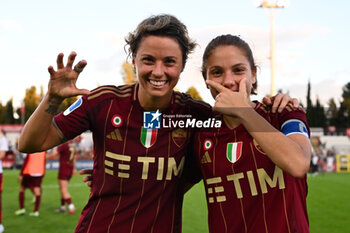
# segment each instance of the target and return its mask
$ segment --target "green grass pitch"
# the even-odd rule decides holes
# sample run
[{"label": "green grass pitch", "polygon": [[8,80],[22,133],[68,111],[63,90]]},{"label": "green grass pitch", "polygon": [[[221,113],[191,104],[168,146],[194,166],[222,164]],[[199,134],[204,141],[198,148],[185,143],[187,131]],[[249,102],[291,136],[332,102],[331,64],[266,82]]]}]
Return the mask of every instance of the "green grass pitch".
[{"label": "green grass pitch", "polygon": [[[29,190],[26,190],[26,197],[25,201],[27,214],[23,216],[15,216],[14,211],[18,209],[18,193],[19,183],[17,182],[18,170],[4,170],[3,205],[3,222],[6,233],[16,233],[20,232],[33,233],[69,233],[73,232],[80,216],[80,212],[88,199],[89,193],[89,189],[82,181],[82,176],[78,175],[72,178],[69,189],[74,203],[78,211],[72,215],[67,215],[53,212],[60,205],[60,199],[57,182],[57,171],[47,171],[43,181],[43,191],[42,200],[40,208],[40,218],[29,217],[28,213],[33,210],[32,195]],[[350,173],[328,173],[312,177],[308,176],[309,191],[307,199],[311,233],[350,233]],[[203,184],[199,183],[190,190],[185,196],[183,211],[183,233],[208,233],[206,203]]]},{"label": "green grass pitch", "polygon": [[73,202],[77,208],[77,212],[72,215],[67,215],[63,213],[57,213],[53,212],[60,206],[60,197],[57,180],[57,171],[50,170],[46,172],[43,181],[42,186],[43,192],[39,211],[41,215],[37,218],[29,216],[29,213],[33,211],[34,205],[33,200],[33,196],[30,190],[26,188],[25,195],[25,206],[27,214],[22,216],[17,216],[13,213],[19,208],[18,191],[19,193],[19,183],[17,179],[20,170],[4,170],[4,183],[2,196],[3,210],[3,224],[5,228],[5,233],[17,233],[21,232],[30,233],[73,233],[82,209],[87,202],[89,195],[89,188],[82,181],[82,176],[78,175],[73,177],[70,182],[69,189]]}]

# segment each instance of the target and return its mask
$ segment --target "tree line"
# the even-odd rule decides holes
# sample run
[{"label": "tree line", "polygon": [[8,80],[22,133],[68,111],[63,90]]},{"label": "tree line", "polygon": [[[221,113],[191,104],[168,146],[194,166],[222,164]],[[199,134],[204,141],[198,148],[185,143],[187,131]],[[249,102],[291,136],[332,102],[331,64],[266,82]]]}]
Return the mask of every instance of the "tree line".
[{"label": "tree line", "polygon": [[306,105],[306,112],[308,123],[310,127],[321,127],[327,130],[329,126],[334,126],[337,132],[344,133],[346,128],[350,128],[350,82],[344,85],[342,89],[342,100],[337,104],[334,98],[329,99],[327,105],[329,106],[324,107],[320,102],[318,96],[315,103],[312,102],[310,93],[311,91],[311,85],[309,80],[307,88]]},{"label": "tree line", "polygon": [[[36,88],[37,87],[33,86],[25,90],[25,96],[22,102],[22,106],[15,108],[13,106],[13,101],[12,97],[4,106],[1,102],[0,104],[0,124],[24,124],[35,110],[40,103],[44,96],[43,88],[41,87],[39,93]],[[64,110],[70,106],[70,105],[76,101],[77,97],[72,97],[64,100],[64,101],[60,106],[58,111],[60,112]]]}]

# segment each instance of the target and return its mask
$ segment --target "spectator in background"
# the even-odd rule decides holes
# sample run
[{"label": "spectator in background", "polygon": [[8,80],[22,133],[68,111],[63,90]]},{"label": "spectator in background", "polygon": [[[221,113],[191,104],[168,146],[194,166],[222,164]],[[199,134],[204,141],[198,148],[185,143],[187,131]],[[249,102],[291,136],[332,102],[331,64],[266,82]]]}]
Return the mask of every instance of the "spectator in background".
[{"label": "spectator in background", "polygon": [[92,142],[88,140],[84,137],[80,136],[79,145],[78,147],[80,159],[85,159],[90,160],[88,159],[93,159],[93,155]]},{"label": "spectator in background", "polygon": [[17,215],[26,215],[25,204],[25,188],[29,188],[35,197],[35,207],[32,213],[28,215],[35,217],[39,217],[39,210],[41,198],[42,190],[41,185],[45,172],[45,163],[46,151],[43,152],[31,153],[27,155],[25,159],[19,176],[18,177],[18,181],[20,182],[19,197],[19,203],[20,209],[14,212]]},{"label": "spectator in background", "polygon": [[5,156],[6,155],[6,151],[8,151],[8,143],[6,138],[3,132],[0,131],[0,233],[1,233],[4,231],[4,227],[2,224],[2,198],[3,180],[3,175],[2,160]]},{"label": "spectator in background", "polygon": [[72,199],[70,194],[68,190],[68,185],[70,178],[71,180],[72,175],[76,175],[75,162],[75,158],[76,148],[75,144],[72,140],[60,145],[56,149],[49,157],[59,156],[59,164],[58,181],[61,199],[61,203],[60,207],[54,212],[58,212],[66,213],[66,208],[65,204],[69,205],[67,213],[71,214],[75,213],[76,209],[73,203],[72,204]]},{"label": "spectator in background", "polygon": [[319,158],[315,152],[313,152],[312,155],[310,167],[311,167],[311,173],[315,175],[317,174],[319,169],[318,170],[319,162]]},{"label": "spectator in background", "polygon": [[334,152],[332,150],[328,150],[327,152],[326,163],[326,171],[329,172],[333,172],[335,167],[334,164],[335,159]]}]

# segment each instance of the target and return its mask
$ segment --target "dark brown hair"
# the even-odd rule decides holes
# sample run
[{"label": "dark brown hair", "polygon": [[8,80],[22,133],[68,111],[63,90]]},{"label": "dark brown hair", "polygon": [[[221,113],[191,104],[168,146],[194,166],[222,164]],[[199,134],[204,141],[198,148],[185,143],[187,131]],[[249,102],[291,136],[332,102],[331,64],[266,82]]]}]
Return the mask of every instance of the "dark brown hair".
[{"label": "dark brown hair", "polygon": [[128,46],[129,44],[128,55],[130,57],[135,58],[137,52],[139,47],[140,42],[142,38],[149,35],[169,37],[175,39],[179,45],[182,51],[183,65],[184,68],[189,54],[195,49],[196,43],[189,38],[187,29],[185,25],[179,20],[175,17],[171,15],[167,14],[162,14],[160,15],[155,15],[145,19],[138,26],[134,32],[129,33],[125,40]]},{"label": "dark brown hair", "polygon": [[[214,49],[220,46],[229,46],[231,45],[236,47],[243,51],[246,57],[247,58],[253,72],[256,72],[257,68],[257,67],[254,60],[252,52],[248,44],[243,40],[240,37],[229,34],[225,35],[222,35],[218,36],[212,40],[210,41],[205,50],[202,59],[202,73],[203,77],[205,80],[207,79],[206,72],[207,61],[209,57]],[[257,80],[252,86],[251,94],[256,94],[257,84]]]}]

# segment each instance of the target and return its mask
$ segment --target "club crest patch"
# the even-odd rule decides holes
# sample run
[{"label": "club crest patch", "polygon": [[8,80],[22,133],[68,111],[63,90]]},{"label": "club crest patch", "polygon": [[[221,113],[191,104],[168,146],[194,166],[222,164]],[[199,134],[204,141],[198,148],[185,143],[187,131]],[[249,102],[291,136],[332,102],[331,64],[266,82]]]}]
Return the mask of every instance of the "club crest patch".
[{"label": "club crest patch", "polygon": [[266,155],[266,154],[261,147],[254,138],[253,140],[254,146],[256,149],[258,151],[262,154]]},{"label": "club crest patch", "polygon": [[68,115],[76,109],[81,106],[82,102],[82,98],[80,98],[77,100],[69,107],[63,112],[63,115],[66,116]]},{"label": "club crest patch", "polygon": [[142,126],[141,131],[141,135],[140,140],[143,146],[147,148],[149,148],[155,144],[157,137],[157,135],[158,129],[151,129],[143,128]]},{"label": "club crest patch", "polygon": [[175,144],[179,147],[183,146],[183,145],[185,142],[187,138],[187,131],[183,129],[176,129],[172,131],[172,139]]},{"label": "club crest patch", "polygon": [[120,115],[116,114],[114,115],[113,116],[111,120],[113,126],[116,127],[120,127],[122,125],[123,121]]},{"label": "club crest patch", "polygon": [[203,143],[203,149],[207,151],[211,149],[213,146],[213,141],[210,139],[205,139]]},{"label": "club crest patch", "polygon": [[231,163],[235,163],[241,156],[242,154],[243,142],[235,142],[231,143],[227,143],[227,147],[226,154],[227,158]]}]

